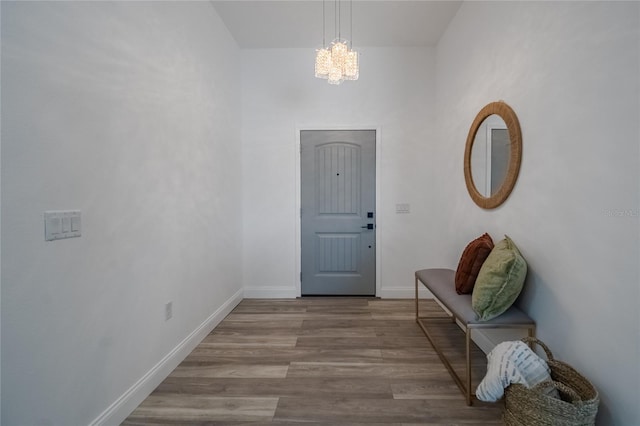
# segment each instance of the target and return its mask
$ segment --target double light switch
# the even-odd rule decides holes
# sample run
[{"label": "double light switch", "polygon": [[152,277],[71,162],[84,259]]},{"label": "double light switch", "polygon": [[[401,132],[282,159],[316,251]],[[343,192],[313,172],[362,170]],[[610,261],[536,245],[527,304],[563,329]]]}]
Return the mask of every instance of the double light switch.
[{"label": "double light switch", "polygon": [[45,241],[51,241],[61,239],[77,237],[81,237],[81,212],[78,210],[73,210],[71,211],[47,211],[44,213],[45,225]]}]

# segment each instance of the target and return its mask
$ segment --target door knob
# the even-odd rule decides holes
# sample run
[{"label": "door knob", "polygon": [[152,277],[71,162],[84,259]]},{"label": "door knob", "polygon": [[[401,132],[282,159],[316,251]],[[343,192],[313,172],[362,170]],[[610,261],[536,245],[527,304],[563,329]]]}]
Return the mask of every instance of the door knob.
[{"label": "door knob", "polygon": [[361,226],[361,228],[366,229],[373,230],[375,225],[370,223],[365,226]]}]

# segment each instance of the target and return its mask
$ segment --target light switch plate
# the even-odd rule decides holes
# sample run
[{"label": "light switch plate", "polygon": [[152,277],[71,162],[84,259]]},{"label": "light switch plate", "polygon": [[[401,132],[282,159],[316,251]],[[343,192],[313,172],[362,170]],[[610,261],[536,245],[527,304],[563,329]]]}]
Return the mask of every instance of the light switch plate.
[{"label": "light switch plate", "polygon": [[81,237],[81,212],[78,210],[71,210],[67,211],[44,211],[45,233],[45,240],[48,241],[77,237]]},{"label": "light switch plate", "polygon": [[401,203],[403,204],[396,204],[396,214],[406,214],[410,213],[410,204],[406,203]]},{"label": "light switch plate", "polygon": [[70,217],[63,217],[62,220],[62,233],[69,233],[71,230],[70,221],[71,223]]}]

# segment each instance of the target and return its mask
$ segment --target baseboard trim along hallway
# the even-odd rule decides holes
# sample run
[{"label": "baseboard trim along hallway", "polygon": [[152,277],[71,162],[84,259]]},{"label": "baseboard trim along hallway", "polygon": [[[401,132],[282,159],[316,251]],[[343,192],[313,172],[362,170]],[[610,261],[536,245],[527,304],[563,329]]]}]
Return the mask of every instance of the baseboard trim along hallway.
[{"label": "baseboard trim along hallway", "polygon": [[114,425],[122,423],[133,410],[185,359],[197,346],[243,299],[243,290],[241,289],[230,298],[182,341],[151,369],[95,419],[91,422],[90,426]]}]

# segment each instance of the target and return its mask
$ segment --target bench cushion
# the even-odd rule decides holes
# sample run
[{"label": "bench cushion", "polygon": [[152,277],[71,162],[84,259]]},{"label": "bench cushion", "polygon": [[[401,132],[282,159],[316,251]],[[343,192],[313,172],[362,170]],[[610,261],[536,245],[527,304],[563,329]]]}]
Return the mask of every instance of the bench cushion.
[{"label": "bench cushion", "polygon": [[420,270],[415,272],[415,277],[427,287],[436,298],[445,306],[465,325],[476,324],[491,325],[534,324],[534,321],[518,308],[513,305],[503,314],[488,321],[480,320],[478,316],[473,310],[471,301],[472,297],[471,294],[457,294],[454,283],[455,271],[450,269],[437,268]]},{"label": "bench cushion", "polygon": [[461,256],[455,275],[455,287],[458,294],[467,294],[472,293],[476,282],[476,279],[483,264],[494,247],[494,244],[489,234],[486,233],[472,241],[466,246]]}]

